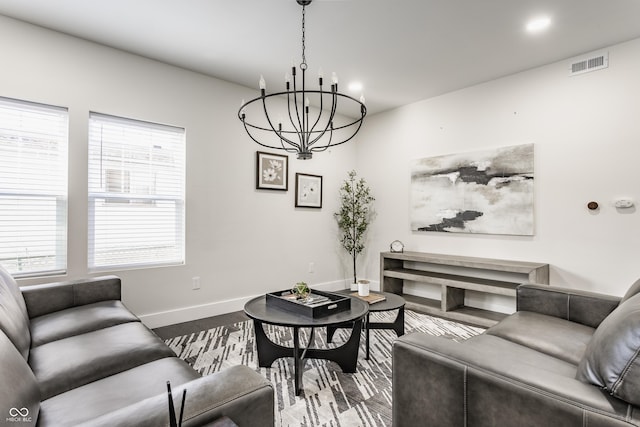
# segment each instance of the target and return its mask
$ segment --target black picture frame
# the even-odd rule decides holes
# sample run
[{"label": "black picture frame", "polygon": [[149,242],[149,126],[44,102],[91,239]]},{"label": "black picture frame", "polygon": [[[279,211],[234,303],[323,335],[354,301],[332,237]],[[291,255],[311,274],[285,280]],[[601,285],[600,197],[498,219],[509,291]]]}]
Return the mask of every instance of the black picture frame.
[{"label": "black picture frame", "polygon": [[322,208],[322,189],[323,177],[319,175],[296,173],[295,200],[295,207],[314,208]]},{"label": "black picture frame", "polygon": [[288,156],[265,152],[258,151],[256,154],[256,189],[265,190],[288,191]]}]

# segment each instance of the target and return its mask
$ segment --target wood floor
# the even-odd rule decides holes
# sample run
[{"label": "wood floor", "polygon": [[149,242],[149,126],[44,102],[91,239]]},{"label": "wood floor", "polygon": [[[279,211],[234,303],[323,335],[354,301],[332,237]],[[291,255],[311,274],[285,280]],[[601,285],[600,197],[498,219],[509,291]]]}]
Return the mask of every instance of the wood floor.
[{"label": "wood floor", "polygon": [[184,335],[221,326],[244,321],[249,319],[242,310],[217,316],[181,323],[153,329],[154,333],[164,340],[170,338]]}]

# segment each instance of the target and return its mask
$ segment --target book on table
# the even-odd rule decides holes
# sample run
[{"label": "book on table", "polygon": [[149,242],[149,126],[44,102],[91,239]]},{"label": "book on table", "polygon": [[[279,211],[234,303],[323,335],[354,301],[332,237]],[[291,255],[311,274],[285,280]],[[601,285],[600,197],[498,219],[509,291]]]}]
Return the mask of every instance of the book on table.
[{"label": "book on table", "polygon": [[370,292],[368,296],[360,296],[358,292],[354,292],[349,295],[352,296],[357,297],[371,304],[386,300],[385,296],[381,294]]}]

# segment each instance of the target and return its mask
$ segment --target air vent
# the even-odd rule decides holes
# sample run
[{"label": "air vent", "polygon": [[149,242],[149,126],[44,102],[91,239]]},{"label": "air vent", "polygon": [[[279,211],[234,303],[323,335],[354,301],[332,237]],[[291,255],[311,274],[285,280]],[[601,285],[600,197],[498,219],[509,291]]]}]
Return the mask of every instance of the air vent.
[{"label": "air vent", "polygon": [[573,76],[606,68],[608,67],[608,52],[600,52],[591,54],[587,57],[579,59],[571,63],[569,70],[569,75]]}]

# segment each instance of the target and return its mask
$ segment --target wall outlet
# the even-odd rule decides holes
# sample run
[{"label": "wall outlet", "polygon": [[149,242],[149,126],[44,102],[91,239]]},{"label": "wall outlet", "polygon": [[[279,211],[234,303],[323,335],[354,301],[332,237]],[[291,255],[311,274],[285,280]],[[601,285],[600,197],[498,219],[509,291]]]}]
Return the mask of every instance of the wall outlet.
[{"label": "wall outlet", "polygon": [[198,276],[192,278],[192,290],[196,290],[200,289],[200,277]]},{"label": "wall outlet", "polygon": [[315,269],[315,265],[314,262],[310,262],[308,266],[308,273],[314,273]]}]

